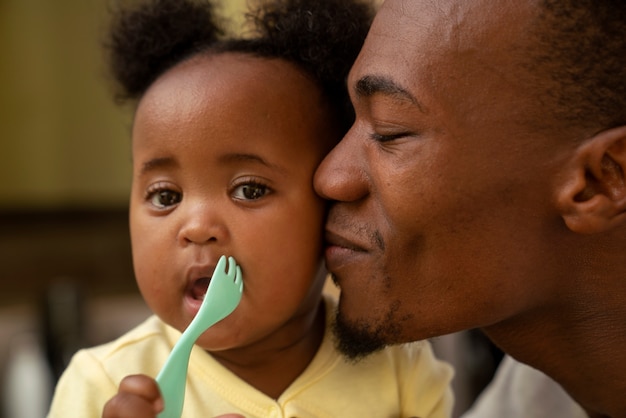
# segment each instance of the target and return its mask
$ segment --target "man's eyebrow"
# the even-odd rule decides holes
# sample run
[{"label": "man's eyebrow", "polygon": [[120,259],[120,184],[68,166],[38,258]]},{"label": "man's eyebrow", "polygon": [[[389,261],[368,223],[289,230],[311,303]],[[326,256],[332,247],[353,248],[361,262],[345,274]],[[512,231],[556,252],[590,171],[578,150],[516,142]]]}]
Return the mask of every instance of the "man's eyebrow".
[{"label": "man's eyebrow", "polygon": [[426,113],[425,108],[408,90],[395,82],[385,77],[379,76],[364,76],[356,82],[355,91],[358,96],[365,97],[369,97],[379,93],[391,96],[404,101],[408,101],[419,108],[422,112]]},{"label": "man's eyebrow", "polygon": [[154,158],[142,164],[142,167],[140,173],[142,175],[150,171],[161,168],[176,167],[179,165],[174,158],[168,157],[161,157],[159,158]]}]

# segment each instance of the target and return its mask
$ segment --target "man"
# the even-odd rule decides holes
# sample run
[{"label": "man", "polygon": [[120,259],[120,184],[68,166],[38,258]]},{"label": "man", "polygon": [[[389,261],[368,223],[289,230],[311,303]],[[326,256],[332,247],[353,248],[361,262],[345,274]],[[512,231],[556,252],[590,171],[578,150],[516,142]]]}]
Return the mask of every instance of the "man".
[{"label": "man", "polygon": [[494,342],[513,357],[545,372],[559,383],[591,416],[626,417],[626,198],[626,5],[623,1],[571,0],[520,1],[514,0],[387,0],[380,10],[348,80],[357,117],[353,128],[318,168],[315,185],[321,195],[332,200],[327,229],[326,263],[342,290],[338,329],[345,353],[356,359],[385,345],[423,339],[480,326]]}]

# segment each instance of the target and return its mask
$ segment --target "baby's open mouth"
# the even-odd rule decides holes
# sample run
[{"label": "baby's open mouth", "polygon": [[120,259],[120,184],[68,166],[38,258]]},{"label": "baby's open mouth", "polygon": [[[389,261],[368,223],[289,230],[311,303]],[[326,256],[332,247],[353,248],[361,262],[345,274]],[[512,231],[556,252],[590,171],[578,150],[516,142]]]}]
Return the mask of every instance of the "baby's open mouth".
[{"label": "baby's open mouth", "polygon": [[207,276],[196,280],[193,284],[191,288],[191,294],[194,299],[199,300],[203,300],[207,291],[210,280]]}]

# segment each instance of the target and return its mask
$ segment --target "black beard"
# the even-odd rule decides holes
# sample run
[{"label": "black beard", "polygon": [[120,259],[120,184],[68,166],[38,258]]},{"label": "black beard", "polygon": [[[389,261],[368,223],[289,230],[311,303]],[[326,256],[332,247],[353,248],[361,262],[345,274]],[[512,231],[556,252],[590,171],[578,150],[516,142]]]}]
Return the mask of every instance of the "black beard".
[{"label": "black beard", "polygon": [[[338,351],[348,359],[356,363],[366,357],[385,348],[387,345],[386,341],[383,337],[383,331],[381,327],[374,329],[363,323],[348,323],[337,310],[333,330],[336,340],[335,344]],[[390,331],[386,328],[385,333]]]}]

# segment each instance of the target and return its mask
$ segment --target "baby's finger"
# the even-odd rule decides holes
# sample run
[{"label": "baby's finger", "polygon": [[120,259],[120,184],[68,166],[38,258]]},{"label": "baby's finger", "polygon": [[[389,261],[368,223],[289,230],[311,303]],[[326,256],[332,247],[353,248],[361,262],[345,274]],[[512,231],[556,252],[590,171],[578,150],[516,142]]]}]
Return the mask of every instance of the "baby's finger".
[{"label": "baby's finger", "polygon": [[154,379],[141,375],[135,375],[124,378],[120,384],[119,390],[118,394],[108,401],[104,408],[102,418],[154,418],[163,408],[163,402],[157,385]]},{"label": "baby's finger", "polygon": [[118,393],[127,393],[139,396],[149,401],[161,400],[161,394],[157,382],[152,378],[145,375],[131,375],[125,377],[121,382],[119,388]]}]

